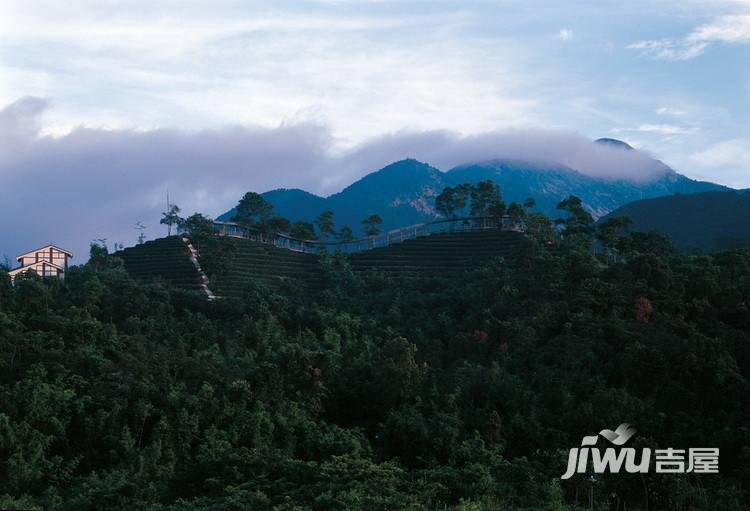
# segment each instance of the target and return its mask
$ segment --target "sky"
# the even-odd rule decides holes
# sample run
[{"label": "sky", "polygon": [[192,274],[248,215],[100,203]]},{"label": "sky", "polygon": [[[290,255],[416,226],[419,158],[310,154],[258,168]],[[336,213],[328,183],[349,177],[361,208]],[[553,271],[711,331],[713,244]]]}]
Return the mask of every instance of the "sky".
[{"label": "sky", "polygon": [[401,157],[417,157],[445,170],[457,164],[488,158],[535,155],[576,164],[586,173],[638,180],[648,178],[648,170],[634,160],[609,165],[584,142],[600,137],[619,138],[686,175],[744,189],[750,184],[750,0],[490,1],[399,0],[276,2],[232,1],[2,0],[0,11],[0,259],[51,241],[81,254],[94,238],[131,245],[137,236],[136,221],[146,225],[149,239],[165,234],[157,222],[168,194],[184,211],[218,215],[233,205],[245,191],[297,186],[319,194],[334,193],[363,175]]}]

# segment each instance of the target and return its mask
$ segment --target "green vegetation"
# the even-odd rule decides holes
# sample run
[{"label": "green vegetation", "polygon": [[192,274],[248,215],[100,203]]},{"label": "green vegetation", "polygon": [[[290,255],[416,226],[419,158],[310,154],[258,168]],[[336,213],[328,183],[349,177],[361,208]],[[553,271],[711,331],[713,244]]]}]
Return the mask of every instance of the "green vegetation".
[{"label": "green vegetation", "polygon": [[455,188],[449,186],[444,188],[440,194],[436,196],[435,201],[436,210],[446,218],[455,218],[459,216],[459,212],[463,210],[466,206],[471,192],[471,186],[466,183],[458,184]]},{"label": "green vegetation", "polygon": [[253,192],[247,192],[240,200],[235,209],[235,213],[232,221],[251,227],[262,229],[267,226],[268,222],[272,218],[273,205],[265,199],[260,194]]},{"label": "green vegetation", "polygon": [[318,239],[325,240],[336,236],[334,216],[334,211],[327,210],[320,214],[314,222],[318,229]]},{"label": "green vegetation", "polygon": [[493,230],[434,234],[430,236],[413,239],[385,247],[352,254],[350,258],[351,269],[358,272],[369,271],[384,272],[391,276],[411,276],[417,274],[428,274],[443,277],[460,275],[469,270],[475,269],[483,263],[495,258],[512,257],[518,250],[524,239],[520,233],[491,229]]},{"label": "green vegetation", "polygon": [[633,202],[622,207],[599,221],[604,222],[611,218],[626,216],[632,219],[632,230],[644,232],[656,231],[669,236],[677,248],[697,253],[708,253],[717,251],[750,246],[750,192],[725,191],[721,192],[714,191],[687,195],[674,195]]},{"label": "green vegetation", "polygon": [[168,204],[167,211],[162,213],[162,217],[159,224],[167,225],[168,229],[168,236],[171,236],[171,231],[173,226],[178,227],[183,220],[178,214],[182,211],[177,205],[173,204]]},{"label": "green vegetation", "polygon": [[[582,437],[627,421],[636,427],[635,447],[720,447],[720,475],[600,475],[594,489],[595,509],[605,509],[614,499],[629,510],[746,510],[750,484],[749,407],[750,382],[750,251],[737,250],[709,256],[681,255],[659,236],[606,232],[617,262],[591,256],[592,233],[570,200],[562,239],[543,218],[526,215],[532,234],[500,258],[489,258],[453,279],[439,268],[402,277],[385,271],[367,271],[368,264],[338,253],[317,258],[238,239],[203,239],[207,259],[200,261],[223,287],[236,280],[241,288],[212,303],[196,292],[132,279],[121,265],[148,264],[124,252],[112,258],[100,246],[88,266],[71,268],[64,282],[22,275],[13,286],[0,270],[0,507],[21,509],[178,511],[183,510],[570,510],[587,505],[587,487],[582,476],[561,482],[568,449],[579,445]],[[265,285],[259,265],[241,271],[256,272],[252,278],[230,279],[245,251],[267,250],[267,259],[289,256],[289,276],[299,269],[323,276],[315,285]],[[430,266],[422,239],[391,247]],[[157,257],[168,247],[185,249],[175,236],[134,248]],[[460,243],[459,234],[432,237],[445,243]]]},{"label": "green vegetation", "polygon": [[271,245],[241,238],[213,238],[203,242],[203,248],[201,252],[201,265],[209,276],[211,290],[220,296],[241,296],[246,287],[258,283],[270,286],[282,286],[289,284],[288,288],[313,285],[319,282],[322,277],[318,256],[275,247]]},{"label": "green vegetation", "polygon": [[362,222],[366,236],[374,236],[380,233],[380,226],[383,221],[381,217],[377,214],[373,214],[363,220]]},{"label": "green vegetation", "polygon": [[[143,279],[160,279],[174,286],[197,290],[200,286],[200,277],[196,269],[189,259],[190,255],[188,248],[179,236],[170,236],[165,238],[149,241],[126,249],[114,254],[124,263],[124,267],[130,274]],[[92,250],[93,262],[95,263],[102,259],[101,246],[96,249]],[[105,255],[107,249],[103,249]]]},{"label": "green vegetation", "polygon": [[354,233],[352,229],[348,226],[342,226],[339,230],[338,236],[340,240],[345,241],[351,241],[355,239]]},{"label": "green vegetation", "polygon": [[315,238],[315,229],[313,224],[299,221],[292,224],[290,230],[290,236],[297,239],[304,240],[311,240]]}]

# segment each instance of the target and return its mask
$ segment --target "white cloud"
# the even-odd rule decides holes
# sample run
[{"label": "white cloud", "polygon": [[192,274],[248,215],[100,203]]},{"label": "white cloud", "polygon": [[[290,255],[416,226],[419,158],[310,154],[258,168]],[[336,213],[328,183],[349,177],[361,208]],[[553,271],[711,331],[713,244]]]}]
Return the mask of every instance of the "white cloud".
[{"label": "white cloud", "polygon": [[656,110],[656,114],[674,117],[681,117],[686,115],[687,113],[685,110],[677,108],[669,107],[661,107]]},{"label": "white cloud", "polygon": [[661,39],[659,40],[649,40],[636,42],[627,46],[628,49],[640,50],[642,54],[661,60],[676,61],[683,61],[692,59],[702,54],[709,45],[705,42],[697,42],[689,43],[682,40]]},{"label": "white cloud", "polygon": [[696,177],[709,177],[720,171],[727,185],[739,188],[749,187],[748,176],[750,172],[750,138],[735,138],[712,144],[705,149],[690,155],[688,160],[702,168],[696,169]]},{"label": "white cloud", "polygon": [[750,14],[735,14],[721,16],[709,23],[696,28],[684,38],[674,39],[667,38],[654,40],[646,40],[627,45],[628,49],[640,50],[642,54],[647,55],[660,60],[681,61],[689,60],[697,57],[704,53],[709,46],[716,43],[750,43]]},{"label": "white cloud", "polygon": [[732,15],[721,16],[713,22],[696,28],[685,40],[689,43],[717,42],[732,43],[746,43],[750,42],[750,14]]},{"label": "white cloud", "polygon": [[671,124],[655,124],[645,123],[633,128],[612,128],[611,133],[631,132],[652,133],[660,135],[682,135],[695,132],[698,128],[691,127],[687,127]]},{"label": "white cloud", "polygon": [[713,144],[704,150],[690,155],[693,160],[703,165],[720,167],[727,166],[731,166],[746,167],[750,172],[750,139],[732,139]]},{"label": "white cloud", "polygon": [[565,41],[569,41],[573,39],[574,38],[574,34],[573,30],[566,28],[564,28],[559,31],[557,36],[560,40]]},{"label": "white cloud", "polygon": [[[57,107],[49,122],[55,126],[50,132],[60,133],[82,124],[121,128],[155,128],[163,126],[217,126],[232,122],[270,126],[316,112],[312,120],[326,122],[343,144],[352,145],[372,135],[401,128],[426,129],[444,125],[463,132],[480,131],[518,123],[517,119],[535,122],[533,90],[542,80],[539,73],[525,73],[527,52],[509,39],[461,36],[461,29],[474,18],[457,7],[392,14],[384,9],[321,8],[313,6],[246,8],[244,2],[218,1],[214,10],[189,1],[184,8],[169,9],[143,2],[139,8],[113,9],[110,2],[86,2],[62,8],[58,2],[10,2],[0,18],[3,46],[0,50],[0,100],[11,101],[24,93],[56,98]],[[28,76],[42,69],[44,74],[32,81]]]}]

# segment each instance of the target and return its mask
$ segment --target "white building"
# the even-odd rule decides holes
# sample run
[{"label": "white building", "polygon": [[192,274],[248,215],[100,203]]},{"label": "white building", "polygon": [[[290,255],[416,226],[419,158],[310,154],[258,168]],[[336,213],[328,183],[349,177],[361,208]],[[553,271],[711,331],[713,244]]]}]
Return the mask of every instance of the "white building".
[{"label": "white building", "polygon": [[73,257],[72,253],[51,244],[20,255],[16,258],[21,266],[8,272],[12,280],[20,273],[32,270],[41,277],[45,277],[64,278],[64,274],[68,267],[68,260]]}]

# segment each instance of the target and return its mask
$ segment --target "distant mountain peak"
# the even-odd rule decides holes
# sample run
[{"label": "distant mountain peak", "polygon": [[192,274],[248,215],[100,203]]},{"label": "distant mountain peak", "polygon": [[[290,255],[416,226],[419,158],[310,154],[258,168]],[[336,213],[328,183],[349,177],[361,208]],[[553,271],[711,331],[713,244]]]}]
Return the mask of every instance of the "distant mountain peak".
[{"label": "distant mountain peak", "polygon": [[378,171],[377,172],[392,170],[408,170],[427,169],[432,168],[429,164],[425,163],[413,158],[408,158],[399,160],[387,165]]},{"label": "distant mountain peak", "polygon": [[598,144],[610,146],[622,149],[630,150],[634,150],[634,148],[625,142],[617,139],[611,138],[599,138],[593,142]]}]

